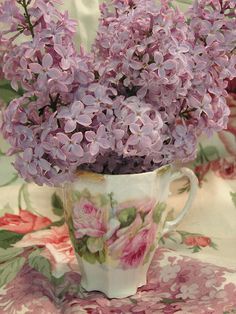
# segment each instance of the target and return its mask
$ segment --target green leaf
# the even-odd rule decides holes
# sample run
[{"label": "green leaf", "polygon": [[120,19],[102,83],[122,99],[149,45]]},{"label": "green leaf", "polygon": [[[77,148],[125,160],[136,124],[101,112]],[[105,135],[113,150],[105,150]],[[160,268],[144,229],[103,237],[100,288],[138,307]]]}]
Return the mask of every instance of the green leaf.
[{"label": "green leaf", "polygon": [[53,226],[57,226],[57,227],[61,226],[65,224],[65,218],[63,218],[59,220],[54,222],[48,226],[47,227],[47,228],[51,228]]},{"label": "green leaf", "polygon": [[20,271],[24,265],[26,260],[24,257],[18,257],[1,265],[0,266],[0,287],[2,287],[12,281]]},{"label": "green leaf", "polygon": [[126,208],[121,211],[118,215],[118,219],[120,222],[120,227],[123,228],[129,226],[135,220],[136,216],[137,209],[133,207],[129,208]]},{"label": "green leaf", "polygon": [[197,246],[192,247],[189,249],[192,249],[192,253],[197,253],[201,251],[201,247]]},{"label": "green leaf", "polygon": [[0,156],[6,156],[6,155],[0,148]]},{"label": "green leaf", "polygon": [[200,164],[204,162],[202,159],[201,154],[198,152],[197,156],[195,160],[195,163],[197,164],[201,163]]},{"label": "green leaf", "polygon": [[211,160],[215,158],[213,157],[219,157],[219,154],[217,148],[214,146],[208,146],[204,148],[203,147],[204,153],[208,158],[209,159]]},{"label": "green leaf", "polygon": [[105,263],[106,261],[106,253],[104,248],[103,250],[102,250],[98,252],[97,252],[95,256],[96,256],[96,260],[101,264]]},{"label": "green leaf", "polygon": [[59,196],[58,196],[56,192],[52,195],[51,202],[52,205],[54,214],[58,216],[63,216],[64,213],[64,209],[63,202]]},{"label": "green leaf", "polygon": [[106,254],[105,250],[101,250],[103,251],[99,251],[99,256],[98,261],[101,265],[102,264],[106,262]]},{"label": "green leaf", "polygon": [[34,258],[41,255],[40,254],[42,251],[43,253],[43,248],[36,248],[33,252],[32,251],[28,257],[30,258]]},{"label": "green leaf", "polygon": [[192,1],[194,0],[175,0],[176,2],[184,4],[192,5]]},{"label": "green leaf", "polygon": [[19,255],[25,251],[21,248],[12,248],[4,249],[0,248],[0,263],[2,263],[14,258],[15,257]]},{"label": "green leaf", "polygon": [[199,165],[199,163],[202,164],[207,163],[216,159],[220,157],[219,153],[216,147],[215,146],[211,146],[203,147],[201,143],[199,145],[199,150],[196,161]]},{"label": "green leaf", "polygon": [[85,235],[86,236],[82,236],[84,237],[77,240],[75,238],[75,246],[76,252],[78,252],[81,257],[87,250],[87,241],[89,237]]},{"label": "green leaf", "polygon": [[71,216],[67,218],[67,225],[69,229],[69,231],[70,239],[74,248],[77,253],[79,252],[77,244],[77,241],[75,237],[74,232],[73,220]]},{"label": "green leaf", "polygon": [[231,192],[230,193],[230,194],[232,198],[232,200],[236,208],[236,191],[235,193]]},{"label": "green leaf", "polygon": [[177,299],[163,298],[161,302],[161,303],[168,304],[178,303],[179,302],[183,302],[183,299]]},{"label": "green leaf", "polygon": [[175,243],[177,243],[177,240],[172,237],[173,236],[168,235],[168,239]]},{"label": "green leaf", "polygon": [[5,183],[0,185],[0,188],[8,186],[15,182],[18,178],[18,174],[14,174],[14,175],[10,180]]},{"label": "green leaf", "polygon": [[[14,98],[18,96],[23,96],[24,92],[24,91],[21,87],[16,91],[11,87],[11,83],[9,81],[5,80],[1,80],[0,83],[0,91],[2,90],[6,91],[10,91],[8,92],[11,93],[14,97]],[[2,92],[1,95],[2,97]]]},{"label": "green leaf", "polygon": [[212,242],[210,243],[210,247],[216,250],[218,250],[218,247],[216,243]]},{"label": "green leaf", "polygon": [[58,278],[57,278],[53,276],[51,278],[51,282],[54,286],[58,286],[62,285],[65,281],[65,275],[64,275],[60,277]]},{"label": "green leaf", "polygon": [[170,8],[174,8],[172,9],[176,10],[176,6],[170,1],[168,4]]},{"label": "green leaf", "polygon": [[47,278],[50,280],[51,280],[52,274],[51,265],[49,261],[44,257],[39,255],[41,251],[40,249],[33,252],[29,255],[28,261],[30,266],[41,273]]},{"label": "green leaf", "polygon": [[24,235],[9,231],[5,230],[0,230],[0,248],[6,249],[10,247],[11,247],[11,245],[16,243],[18,241],[22,239]]},{"label": "green leaf", "polygon": [[109,197],[108,197],[105,195],[101,195],[100,198],[101,207],[103,207],[107,205],[107,203],[108,205],[110,201]]},{"label": "green leaf", "polygon": [[72,193],[72,197],[74,202],[79,201],[81,197],[81,193],[78,191],[73,191]]},{"label": "green leaf", "polygon": [[160,203],[158,203],[153,212],[153,220],[156,224],[160,224],[159,223],[161,220],[162,215],[166,208],[166,204],[162,202]]},{"label": "green leaf", "polygon": [[86,251],[83,255],[83,257],[87,262],[91,264],[95,264],[96,262],[96,255],[87,250]]},{"label": "green leaf", "polygon": [[15,98],[18,98],[20,96],[17,92],[13,90],[9,82],[8,82],[4,80],[0,82],[0,99],[1,99],[7,104],[12,100]]},{"label": "green leaf", "polygon": [[102,238],[97,238],[89,237],[87,241],[87,246],[89,250],[91,253],[95,253],[103,250],[104,246],[104,242]]},{"label": "green leaf", "polygon": [[186,192],[189,192],[191,187],[190,182],[188,179],[188,183],[187,181],[184,186],[178,190],[178,194],[182,194]]},{"label": "green leaf", "polygon": [[164,245],[165,243],[165,241],[164,237],[161,237],[159,241],[160,243]]}]

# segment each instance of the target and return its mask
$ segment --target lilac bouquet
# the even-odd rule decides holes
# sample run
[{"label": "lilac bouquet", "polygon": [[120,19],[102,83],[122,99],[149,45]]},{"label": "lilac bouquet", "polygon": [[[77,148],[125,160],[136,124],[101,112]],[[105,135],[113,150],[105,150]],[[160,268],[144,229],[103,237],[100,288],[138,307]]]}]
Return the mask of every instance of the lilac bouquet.
[{"label": "lilac bouquet", "polygon": [[[186,162],[195,158],[198,137],[203,133],[210,134],[226,127],[229,113],[225,98],[228,80],[236,76],[236,0],[200,0],[195,2],[186,16],[173,7],[170,1],[163,0],[160,6],[156,5],[153,0],[113,0],[111,5],[101,4],[101,17],[97,37],[90,53],[86,53],[82,47],[77,52],[74,43],[74,35],[76,31],[76,22],[68,18],[68,13],[60,13],[55,6],[60,0],[7,0],[0,7],[0,21],[6,26],[0,33],[0,74],[10,81],[13,88],[23,90],[22,96],[13,100],[3,112],[1,131],[11,146],[9,153],[17,155],[14,166],[26,181],[33,181],[40,185],[44,184],[55,185],[71,179],[77,169],[89,170],[100,173],[120,174],[150,171],[163,165],[178,162]],[[16,44],[16,40],[20,36],[25,36],[22,44]]]}]

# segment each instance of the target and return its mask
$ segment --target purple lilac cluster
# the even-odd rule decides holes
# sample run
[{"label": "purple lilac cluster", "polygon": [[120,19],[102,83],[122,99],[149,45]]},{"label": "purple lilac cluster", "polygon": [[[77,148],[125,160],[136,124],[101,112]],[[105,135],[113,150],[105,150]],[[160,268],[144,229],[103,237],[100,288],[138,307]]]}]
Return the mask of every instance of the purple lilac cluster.
[{"label": "purple lilac cluster", "polygon": [[[75,94],[79,86],[86,86],[94,81],[94,75],[90,68],[91,58],[83,52],[83,48],[78,54],[74,44],[74,34],[76,33],[77,23],[69,18],[67,13],[60,13],[54,5],[61,1],[39,0],[35,1],[25,0],[7,0],[0,7],[0,21],[9,27],[0,32],[0,42],[5,43],[2,55],[3,65],[2,70],[5,78],[11,82],[12,87],[17,91],[20,86],[24,91],[23,96],[12,101],[3,113],[2,133],[12,146],[8,154],[16,154],[16,160],[14,165],[22,177],[29,181],[33,181],[40,185],[44,183],[51,185],[68,180],[76,166],[77,158],[82,156],[78,151],[80,137],[69,133],[68,142],[62,137],[68,131],[66,122],[59,118],[65,106],[69,112],[70,119],[74,119],[73,113]],[[82,126],[87,124],[87,120],[83,123],[83,116],[78,119]],[[15,42],[20,36],[24,36],[19,45]],[[76,114],[80,114],[77,109]]]},{"label": "purple lilac cluster", "polygon": [[[227,81],[236,75],[235,37],[236,23],[236,0],[197,0],[190,10],[187,18],[167,1],[163,0],[160,6],[155,5],[153,0],[112,0],[112,8],[105,4],[101,6],[101,19],[96,39],[91,54],[85,53],[82,48],[77,53],[73,43],[73,36],[76,30],[76,23],[55,8],[54,3],[60,1],[40,0],[9,0],[0,6],[1,21],[5,22],[11,28],[0,33],[0,40],[13,49],[6,49],[3,55],[3,73],[16,90],[19,85],[25,92],[21,98],[13,100],[3,114],[2,132],[11,145],[10,153],[17,155],[15,167],[25,179],[40,184],[57,184],[69,179],[77,167],[103,173],[135,173],[149,171],[162,165],[180,161],[187,161],[195,158],[197,139],[203,133],[209,134],[226,127],[229,110],[225,101]],[[31,38],[18,45],[14,44],[16,38],[22,34]]]},{"label": "purple lilac cluster", "polygon": [[[226,126],[229,112],[225,99],[226,93],[227,79],[236,76],[235,64],[236,56],[232,53],[235,48],[236,1],[196,1],[189,13],[189,22],[184,18],[183,14],[171,7],[167,1],[163,1],[160,8],[154,5],[152,1],[119,1],[115,2],[115,12],[110,10],[108,5],[102,5],[102,16],[98,34],[93,51],[96,57],[95,67],[98,72],[100,82],[108,87],[115,89],[120,102],[117,120],[119,126],[125,133],[123,150],[126,156],[143,156],[143,169],[149,169],[153,161],[154,166],[179,160],[186,161],[193,159],[196,151],[197,138],[200,134],[218,131]],[[140,145],[142,138],[147,147]],[[129,114],[129,109],[133,114],[133,120]],[[123,114],[119,115],[121,107]],[[130,107],[129,102],[134,102]]]}]

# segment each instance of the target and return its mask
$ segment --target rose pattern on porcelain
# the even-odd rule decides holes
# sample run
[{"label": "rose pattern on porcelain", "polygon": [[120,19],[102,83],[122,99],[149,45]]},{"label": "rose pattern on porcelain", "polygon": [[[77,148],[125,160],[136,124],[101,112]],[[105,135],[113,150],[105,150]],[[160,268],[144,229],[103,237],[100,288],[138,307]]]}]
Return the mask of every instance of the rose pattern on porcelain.
[{"label": "rose pattern on porcelain", "polygon": [[113,194],[99,194],[92,196],[88,189],[84,189],[81,193],[77,191],[74,194],[73,220],[75,243],[76,241],[75,249],[79,256],[92,264],[96,263],[105,264],[107,263],[123,269],[135,268],[148,262],[156,246],[158,229],[166,204],[158,202],[154,199],[148,198],[140,200],[130,200],[119,204],[114,198]]}]

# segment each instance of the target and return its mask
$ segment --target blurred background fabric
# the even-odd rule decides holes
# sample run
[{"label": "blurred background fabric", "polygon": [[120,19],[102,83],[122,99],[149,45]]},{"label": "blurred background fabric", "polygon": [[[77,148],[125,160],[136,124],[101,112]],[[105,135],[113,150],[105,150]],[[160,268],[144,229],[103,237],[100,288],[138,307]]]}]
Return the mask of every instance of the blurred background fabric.
[{"label": "blurred background fabric", "polygon": [[[104,1],[100,0],[69,0],[63,3],[61,8],[67,10],[72,18],[76,19],[79,23],[77,37],[76,35],[76,40],[79,47],[81,41],[88,51],[90,49],[96,35],[96,31],[98,26],[98,21],[100,14],[99,9],[99,5]],[[183,11],[187,10],[188,6],[189,6],[188,1],[182,3],[175,1],[173,3]],[[191,0],[189,1],[191,4]],[[108,2],[110,1],[105,1]]]}]

